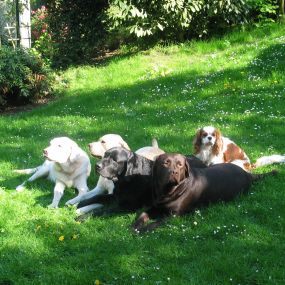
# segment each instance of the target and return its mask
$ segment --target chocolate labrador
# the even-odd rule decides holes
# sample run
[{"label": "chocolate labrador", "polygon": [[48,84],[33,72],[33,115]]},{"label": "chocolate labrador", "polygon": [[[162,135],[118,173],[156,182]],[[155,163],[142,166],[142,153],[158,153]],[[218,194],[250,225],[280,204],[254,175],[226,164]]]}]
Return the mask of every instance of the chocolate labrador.
[{"label": "chocolate labrador", "polygon": [[229,163],[223,163],[200,169],[191,167],[188,162],[185,156],[178,154],[162,154],[155,160],[153,168],[153,179],[152,183],[153,199],[153,205],[146,211],[142,213],[133,225],[133,229],[137,232],[150,230],[160,225],[163,220],[158,220],[152,223],[146,224],[151,219],[156,219],[159,217],[165,217],[171,215],[182,215],[190,211],[197,206],[219,201],[228,201],[232,200],[241,193],[247,192],[253,182],[258,180],[267,175],[274,175],[276,171],[263,174],[252,174],[245,171],[236,165]]}]

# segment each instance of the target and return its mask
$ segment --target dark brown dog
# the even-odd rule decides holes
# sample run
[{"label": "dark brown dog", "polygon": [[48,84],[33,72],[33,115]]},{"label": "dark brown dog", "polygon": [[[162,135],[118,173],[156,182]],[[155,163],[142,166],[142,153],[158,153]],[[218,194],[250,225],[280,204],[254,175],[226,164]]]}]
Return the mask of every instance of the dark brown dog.
[{"label": "dark brown dog", "polygon": [[217,164],[207,168],[190,168],[185,156],[178,154],[162,154],[156,160],[153,167],[153,198],[154,204],[150,209],[140,215],[133,225],[134,230],[138,232],[153,229],[159,225],[162,221],[157,221],[144,226],[148,221],[162,216],[177,215],[182,215],[188,212],[194,208],[202,204],[207,204],[211,202],[224,201],[229,201],[233,199],[241,193],[247,192],[253,182],[262,178],[267,175],[274,175],[276,171],[264,174],[250,174],[234,164],[228,163]]}]

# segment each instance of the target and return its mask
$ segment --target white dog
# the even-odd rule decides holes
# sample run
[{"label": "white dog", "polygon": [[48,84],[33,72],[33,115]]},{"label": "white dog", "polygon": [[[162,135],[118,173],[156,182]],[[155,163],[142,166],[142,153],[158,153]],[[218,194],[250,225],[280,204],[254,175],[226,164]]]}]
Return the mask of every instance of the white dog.
[{"label": "white dog", "polygon": [[48,206],[51,208],[57,208],[64,191],[65,187],[75,187],[78,191],[78,197],[84,194],[88,191],[87,178],[90,175],[91,167],[90,161],[88,155],[72,140],[66,137],[58,137],[50,141],[50,146],[49,146],[43,150],[43,154],[46,158],[46,161],[39,167],[31,169],[15,170],[15,172],[23,174],[30,174],[34,173],[29,179],[17,187],[16,190],[20,191],[24,190],[26,182],[31,182],[41,177],[46,177],[55,183],[53,202]]},{"label": "white dog", "polygon": [[[90,143],[89,146],[90,152],[92,156],[96,157],[101,159],[104,155],[106,151],[114,147],[123,147],[130,151],[130,148],[120,135],[114,134],[108,134],[101,137],[98,141]],[[65,204],[73,205],[77,204],[82,200],[88,199],[96,195],[106,192],[110,194],[113,193],[114,183],[106,178],[99,176],[99,178],[96,187],[91,191],[87,193],[82,196],[74,197],[76,198],[70,200]],[[156,156],[157,156],[165,152],[159,148],[156,140],[154,138],[152,141],[152,146],[143,147],[137,150],[136,153],[149,159],[154,160]],[[86,213],[94,209],[101,207],[99,204],[89,205],[90,206],[83,207],[77,210],[77,213],[80,214]]]}]

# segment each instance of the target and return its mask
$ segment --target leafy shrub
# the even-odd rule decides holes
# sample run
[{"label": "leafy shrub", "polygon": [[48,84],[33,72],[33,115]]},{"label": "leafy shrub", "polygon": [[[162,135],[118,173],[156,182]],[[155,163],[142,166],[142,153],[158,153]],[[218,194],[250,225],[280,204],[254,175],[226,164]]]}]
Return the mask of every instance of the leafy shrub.
[{"label": "leafy shrub", "polygon": [[[279,11],[279,6],[276,0],[248,0],[248,4],[250,5],[251,9],[251,20],[257,22],[255,21],[262,22],[273,22],[277,19]],[[278,1],[282,1],[284,0],[280,0]]]},{"label": "leafy shrub", "polygon": [[[100,0],[33,0],[34,4],[45,3],[45,7],[34,11],[32,24],[34,47],[47,62],[52,62],[53,66],[60,67],[78,63],[89,62],[93,59],[103,54],[106,50],[118,48],[121,43],[140,43],[148,45],[150,42],[184,40],[194,37],[207,37],[221,32],[231,27],[245,22],[249,20],[259,21],[263,18],[276,19],[277,7],[276,0],[144,0],[112,0],[108,1]],[[284,0],[278,0],[278,3],[284,3]]]},{"label": "leafy shrub", "polygon": [[111,29],[125,29],[139,37],[154,36],[164,38],[174,38],[182,39],[186,36],[202,36],[208,34],[213,27],[216,30],[223,27],[242,22],[245,18],[248,8],[244,0],[162,0],[157,0],[147,1],[135,0],[131,2],[126,0],[112,0],[107,13],[111,24]]},{"label": "leafy shrub", "polygon": [[48,12],[48,11],[45,6],[41,6],[41,7],[37,9],[32,11],[32,37],[33,47],[42,58],[45,62],[46,64],[50,64],[53,56],[53,47],[51,35],[48,18],[49,17]]},{"label": "leafy shrub", "polygon": [[52,77],[40,59],[24,49],[14,49],[7,47],[1,47],[0,50],[0,108],[3,108],[8,105],[19,105],[35,101],[50,94],[51,88]]}]

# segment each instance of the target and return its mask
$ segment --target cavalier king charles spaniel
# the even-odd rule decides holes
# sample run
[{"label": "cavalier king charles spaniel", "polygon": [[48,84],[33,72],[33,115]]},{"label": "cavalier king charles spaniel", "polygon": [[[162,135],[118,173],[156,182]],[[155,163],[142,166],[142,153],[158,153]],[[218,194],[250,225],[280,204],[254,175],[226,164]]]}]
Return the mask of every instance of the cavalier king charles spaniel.
[{"label": "cavalier king charles spaniel", "polygon": [[207,166],[220,163],[232,163],[237,165],[244,169],[244,170],[249,171],[254,168],[271,164],[276,163],[285,163],[285,155],[277,155],[265,156],[258,159],[255,164],[251,164],[249,159],[245,152],[235,143],[228,138],[222,136],[220,130],[212,126],[206,126],[197,131],[196,136],[193,143],[194,145],[194,155],[207,165]]}]

